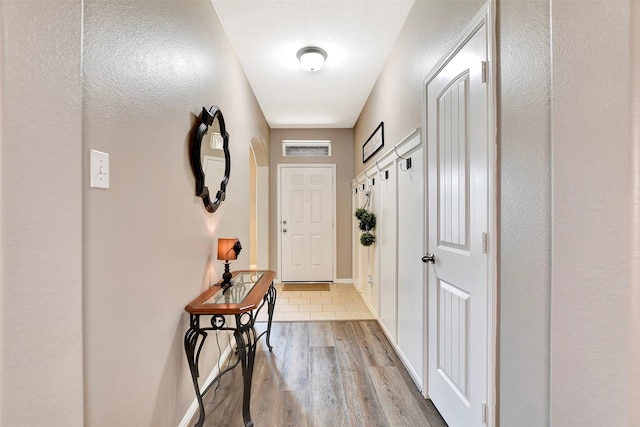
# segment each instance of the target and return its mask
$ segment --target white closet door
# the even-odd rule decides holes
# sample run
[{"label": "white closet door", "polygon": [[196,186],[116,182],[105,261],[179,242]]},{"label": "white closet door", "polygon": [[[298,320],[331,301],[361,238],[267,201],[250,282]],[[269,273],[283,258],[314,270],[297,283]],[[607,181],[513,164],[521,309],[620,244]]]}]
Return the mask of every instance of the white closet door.
[{"label": "white closet door", "polygon": [[399,161],[399,168],[397,172],[398,188],[398,292],[397,300],[398,320],[398,344],[408,363],[409,372],[421,390],[423,383],[425,336],[424,326],[425,306],[425,294],[423,274],[424,270],[424,265],[421,260],[423,252],[424,220],[424,205],[423,172],[424,164],[422,148],[418,148],[403,157],[411,157],[412,167],[406,170],[406,161]]}]

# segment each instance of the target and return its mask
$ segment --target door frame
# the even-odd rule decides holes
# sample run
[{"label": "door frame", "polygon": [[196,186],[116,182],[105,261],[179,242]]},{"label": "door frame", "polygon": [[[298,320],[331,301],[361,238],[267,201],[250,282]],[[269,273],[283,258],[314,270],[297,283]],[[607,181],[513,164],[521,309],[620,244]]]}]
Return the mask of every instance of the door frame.
[{"label": "door frame", "polygon": [[[495,0],[488,0],[464,29],[443,58],[437,64],[422,82],[422,120],[424,155],[425,168],[424,173],[424,188],[425,214],[428,222],[428,174],[427,125],[427,84],[440,72],[482,25],[486,25],[487,37],[487,58],[488,64],[486,68],[487,98],[487,146],[488,202],[488,262],[487,285],[487,365],[486,369],[487,377],[487,411],[486,426],[497,426],[498,370],[497,364],[498,342],[498,236],[499,231],[498,220],[499,205],[498,192],[498,137],[497,133],[496,58]],[[425,317],[425,357],[423,369],[424,375],[423,397],[428,398],[429,352],[428,322],[429,314],[429,292],[425,293],[426,316]],[[430,284],[426,263],[424,269],[425,289],[429,289]],[[424,253],[428,253],[428,226],[424,236]]]},{"label": "door frame", "polygon": [[336,221],[337,217],[336,196],[336,163],[277,163],[277,208],[277,253],[278,261],[277,266],[278,268],[276,280],[282,282],[281,272],[282,274],[282,252],[281,213],[281,175],[282,169],[289,168],[330,168],[332,171],[332,203],[333,207],[332,212],[332,279],[334,283],[337,281],[337,232]]}]

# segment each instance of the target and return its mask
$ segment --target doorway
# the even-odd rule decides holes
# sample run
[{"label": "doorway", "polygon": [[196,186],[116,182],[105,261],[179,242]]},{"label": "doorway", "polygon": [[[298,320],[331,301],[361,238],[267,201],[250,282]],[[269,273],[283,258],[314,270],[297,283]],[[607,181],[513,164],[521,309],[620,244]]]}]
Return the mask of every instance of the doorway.
[{"label": "doorway", "polygon": [[424,126],[426,130],[427,166],[428,253],[423,259],[427,266],[428,294],[428,395],[450,426],[473,426],[493,425],[494,361],[495,278],[493,271],[497,257],[496,245],[491,243],[496,235],[495,216],[496,197],[494,180],[495,136],[492,124],[493,115],[491,69],[491,38],[489,7],[485,6],[467,27],[451,52],[425,80],[425,101]]},{"label": "doorway", "polygon": [[336,169],[335,164],[278,164],[278,247],[280,280],[284,282],[312,282],[333,281],[335,274],[335,231],[336,214],[335,197],[335,183]]},{"label": "doorway", "polygon": [[249,194],[250,192],[250,262],[251,268],[262,269],[269,269],[269,166],[266,146],[264,141],[260,135],[256,134],[250,141],[249,165],[250,173]]}]

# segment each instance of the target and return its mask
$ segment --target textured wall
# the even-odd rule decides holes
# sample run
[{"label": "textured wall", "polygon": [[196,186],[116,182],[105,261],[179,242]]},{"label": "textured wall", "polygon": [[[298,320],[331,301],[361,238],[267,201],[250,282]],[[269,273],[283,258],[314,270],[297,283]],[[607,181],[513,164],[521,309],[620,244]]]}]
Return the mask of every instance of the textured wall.
[{"label": "textured wall", "polygon": [[[336,192],[337,262],[336,271],[338,279],[352,279],[351,218],[351,192],[350,181],[353,176],[352,160],[353,156],[353,131],[349,129],[271,129],[270,166],[270,219],[270,261],[271,269],[276,270],[279,260],[279,255],[277,251],[277,237],[280,230],[277,214],[277,164],[282,163],[336,163]],[[328,158],[295,158],[282,156],[282,139],[327,139],[332,141],[332,155]]]},{"label": "textured wall", "polygon": [[1,114],[0,179],[0,426],[45,426],[58,427],[83,425],[82,311],[81,108],[81,29],[82,9],[80,0],[50,1],[0,1],[1,53],[0,110]]},{"label": "textured wall", "polygon": [[549,4],[547,0],[512,0],[499,2],[497,11],[499,44],[498,83],[500,212],[499,265],[499,390],[500,426],[536,427],[549,423],[549,343],[551,268],[550,251],[551,227],[550,93]]},{"label": "textured wall", "polygon": [[629,426],[630,405],[637,406],[638,402],[630,402],[628,384],[631,362],[629,355],[631,268],[630,249],[632,200],[630,90],[630,60],[638,51],[631,51],[630,7],[635,0],[592,1],[554,0],[552,4],[553,39],[553,241],[551,423],[558,426]]},{"label": "textured wall", "polygon": [[388,150],[386,148],[395,145],[411,133],[414,129],[422,126],[422,97],[423,83],[428,74],[453,45],[458,36],[484,3],[484,0],[417,0],[414,5],[399,35],[395,45],[364,107],[354,128],[354,176],[362,172],[365,167],[362,162],[362,145],[377,127],[380,122],[384,122],[385,149],[380,150],[377,154],[369,159],[366,166],[371,164]]},{"label": "textured wall", "polygon": [[[238,236],[246,246],[249,242],[249,144],[256,133],[268,141],[268,127],[210,1],[90,1],[85,2],[84,63],[84,158],[91,148],[110,153],[111,190],[90,189],[84,184],[84,276],[86,420],[87,426],[176,426],[194,398],[182,343],[188,319],[183,307],[222,274],[222,264],[215,259],[214,245],[218,236]],[[206,213],[200,198],[194,196],[195,186],[188,156],[189,133],[203,106],[219,105],[229,131],[232,165],[227,197],[215,214]],[[213,335],[210,339],[200,378],[206,378],[217,351]],[[249,267],[249,251],[244,251],[231,268],[236,269]],[[220,340],[224,348],[227,337]]]},{"label": "textured wall", "polygon": [[631,44],[630,49],[632,63],[631,67],[632,103],[631,109],[632,117],[632,162],[633,202],[632,213],[633,229],[631,235],[631,263],[632,267],[630,309],[632,317],[631,330],[631,370],[628,401],[633,403],[629,406],[632,410],[630,425],[640,425],[640,405],[633,404],[640,401],[640,2],[631,2]]}]

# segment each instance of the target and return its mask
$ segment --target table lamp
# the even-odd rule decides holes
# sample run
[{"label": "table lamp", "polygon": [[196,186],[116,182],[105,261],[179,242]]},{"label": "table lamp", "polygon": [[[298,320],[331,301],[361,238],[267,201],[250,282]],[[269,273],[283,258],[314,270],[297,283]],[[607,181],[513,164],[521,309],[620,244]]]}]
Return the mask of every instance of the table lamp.
[{"label": "table lamp", "polygon": [[217,260],[225,260],[225,269],[222,277],[223,281],[221,284],[224,292],[232,286],[231,279],[232,275],[229,268],[229,260],[236,260],[238,255],[241,251],[242,247],[238,238],[218,238],[218,249]]}]

